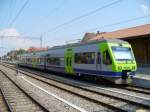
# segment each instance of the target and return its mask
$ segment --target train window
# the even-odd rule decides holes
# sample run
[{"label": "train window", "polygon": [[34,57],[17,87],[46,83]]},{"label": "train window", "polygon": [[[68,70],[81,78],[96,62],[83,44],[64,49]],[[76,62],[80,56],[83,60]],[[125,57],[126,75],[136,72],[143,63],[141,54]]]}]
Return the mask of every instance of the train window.
[{"label": "train window", "polygon": [[38,58],[37,61],[39,64],[43,63],[43,58]]},{"label": "train window", "polygon": [[62,56],[60,59],[60,65],[62,65],[63,67],[64,63],[64,58]]},{"label": "train window", "polygon": [[31,58],[27,58],[27,63],[31,63],[31,61],[32,63]]},{"label": "train window", "polygon": [[39,58],[37,58],[37,63],[40,63],[41,61],[41,59]]},{"label": "train window", "polygon": [[60,65],[60,58],[56,57],[48,57],[47,59],[47,63],[53,65]]},{"label": "train window", "polygon": [[76,53],[75,56],[75,63],[80,64],[94,64],[95,62],[95,53],[93,52],[86,52],[84,53]]},{"label": "train window", "polygon": [[108,65],[112,63],[109,52],[107,51],[109,50],[107,50],[103,52],[103,64],[104,64]]}]

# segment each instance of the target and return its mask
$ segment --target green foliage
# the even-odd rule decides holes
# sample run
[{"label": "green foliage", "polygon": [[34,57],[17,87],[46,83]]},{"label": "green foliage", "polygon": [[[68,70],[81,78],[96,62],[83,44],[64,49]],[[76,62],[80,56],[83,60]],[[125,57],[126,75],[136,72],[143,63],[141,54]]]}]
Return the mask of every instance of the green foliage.
[{"label": "green foliage", "polygon": [[26,53],[27,51],[23,49],[19,49],[16,53],[18,55]]}]

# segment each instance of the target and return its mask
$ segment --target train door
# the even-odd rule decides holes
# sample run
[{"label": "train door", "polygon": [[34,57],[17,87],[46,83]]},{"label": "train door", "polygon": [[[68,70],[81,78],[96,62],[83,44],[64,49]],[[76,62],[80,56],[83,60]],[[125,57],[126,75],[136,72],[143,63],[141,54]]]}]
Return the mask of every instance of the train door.
[{"label": "train door", "polygon": [[107,50],[103,51],[102,56],[102,70],[105,71],[110,71],[111,69],[111,62],[112,64],[109,51],[106,49]]},{"label": "train door", "polygon": [[36,53],[33,53],[32,57],[31,55],[32,67],[34,67],[34,69],[37,65],[37,60]]},{"label": "train door", "polygon": [[102,43],[98,44],[100,45],[101,59],[101,71],[106,71],[104,72],[108,71],[111,71],[111,67],[112,63],[110,56],[110,54],[108,48],[107,43]]},{"label": "train door", "polygon": [[73,68],[73,53],[72,49],[67,49],[65,53],[65,69],[66,73],[73,74],[74,73]]}]

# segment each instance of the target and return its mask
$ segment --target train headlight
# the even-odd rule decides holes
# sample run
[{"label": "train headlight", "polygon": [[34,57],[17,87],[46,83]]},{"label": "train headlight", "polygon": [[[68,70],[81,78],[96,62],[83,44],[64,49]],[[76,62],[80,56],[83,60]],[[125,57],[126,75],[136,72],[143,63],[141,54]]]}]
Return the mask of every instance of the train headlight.
[{"label": "train headlight", "polygon": [[127,72],[128,77],[130,74],[130,72]]}]

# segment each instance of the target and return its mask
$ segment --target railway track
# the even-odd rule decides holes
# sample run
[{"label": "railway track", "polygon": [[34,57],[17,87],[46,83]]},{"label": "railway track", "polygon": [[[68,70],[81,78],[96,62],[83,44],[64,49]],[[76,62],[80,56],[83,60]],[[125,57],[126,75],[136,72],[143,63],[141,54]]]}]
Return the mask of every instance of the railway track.
[{"label": "railway track", "polygon": [[31,97],[12,80],[8,77],[7,76],[4,72],[0,71],[0,80],[1,94],[2,96],[4,101],[3,102],[5,101],[5,104],[8,105],[4,107],[5,110],[3,111],[16,112],[35,112],[33,111],[45,112],[45,111],[47,112],[47,109],[46,109]]},{"label": "railway track", "polygon": [[[137,93],[147,94],[147,95],[150,95],[150,89],[147,88],[144,88],[144,87],[137,87],[137,86],[129,85],[127,86],[126,84],[125,87],[124,86],[118,86],[118,85],[108,85],[108,86],[114,87],[114,88],[118,88],[118,89],[124,89],[129,91],[132,91]],[[5,66],[10,67],[12,68],[16,66],[14,64],[12,64],[13,65],[9,64],[9,65],[5,65]],[[21,70],[25,70],[21,68]],[[29,68],[28,71],[30,72]],[[98,83],[100,85],[100,83]],[[11,65],[9,66],[9,65]],[[32,73],[32,71],[31,72]],[[34,72],[35,73],[35,72]],[[41,72],[40,73],[41,73]],[[43,73],[42,73],[43,74]],[[92,82],[93,83],[93,82]],[[105,85],[104,85],[105,86]],[[106,87],[107,87],[107,86]]]},{"label": "railway track", "polygon": [[[118,85],[120,86],[116,85],[109,85],[111,84],[107,85],[98,83],[99,84],[95,84],[93,85],[97,86],[101,85],[107,88],[108,87],[117,88],[118,89],[127,90],[133,92],[139,93],[147,95],[150,95],[150,89],[145,88],[141,87],[134,86],[130,85],[126,86],[128,85],[122,86]],[[26,71],[26,70],[30,73],[36,74],[37,75],[41,74],[42,76],[42,73],[44,77],[45,74],[48,74],[46,73],[41,72],[28,69],[20,68],[18,68],[24,71]],[[93,82],[89,83],[92,84],[93,84]],[[39,72],[39,74],[37,73],[35,72]]]},{"label": "railway track", "polygon": [[1,89],[0,90],[0,112],[6,112],[10,111],[9,108],[9,106],[8,106],[5,98],[3,93]]},{"label": "railway track", "polygon": [[[120,108],[116,106],[113,106],[113,105],[102,102],[95,99],[93,99],[84,95],[80,94],[76,93],[78,92],[73,92],[70,90],[68,90],[62,87],[56,86],[51,84],[51,86],[53,86],[60,89],[61,90],[65,91],[69,93],[77,96],[85,99],[86,100],[90,101],[88,102],[93,102],[94,103],[105,107],[106,108],[108,109],[106,110],[111,112],[113,111],[122,112],[127,112],[125,110]],[[27,81],[32,84],[33,81],[29,82],[31,81],[24,79]],[[50,84],[47,83],[43,81],[43,83],[50,85]],[[42,80],[38,80],[41,82],[42,82]],[[88,112],[87,110],[86,112]]]},{"label": "railway track", "polygon": [[[20,72],[26,75],[31,78],[33,78],[39,81],[55,87],[71,93],[75,95],[77,95],[81,97],[89,100],[93,102],[97,103],[101,105],[106,106],[111,109],[115,111],[130,111],[143,109],[148,111],[150,109],[150,105],[143,104],[138,102],[131,101],[124,99],[114,96],[102,93],[92,90],[85,88],[84,87],[75,85],[69,84],[65,82],[60,81],[52,79],[49,80],[49,79],[44,78],[40,76],[41,77],[33,75],[32,75],[25,72]],[[98,97],[99,96],[105,97],[105,99],[106,99],[110,98],[109,99],[113,100],[113,102],[107,102],[110,100],[101,101],[97,99]],[[95,97],[95,100],[93,97],[89,96],[85,96],[85,94],[89,94]],[[118,103],[123,104],[120,106],[118,106]],[[15,68],[10,68],[13,69]],[[49,81],[51,80],[52,80],[53,81]]]},{"label": "railway track", "polygon": [[145,88],[141,87],[132,86],[128,85],[130,86],[123,88],[127,90],[136,92],[144,94],[150,95],[150,89]]}]

